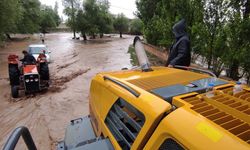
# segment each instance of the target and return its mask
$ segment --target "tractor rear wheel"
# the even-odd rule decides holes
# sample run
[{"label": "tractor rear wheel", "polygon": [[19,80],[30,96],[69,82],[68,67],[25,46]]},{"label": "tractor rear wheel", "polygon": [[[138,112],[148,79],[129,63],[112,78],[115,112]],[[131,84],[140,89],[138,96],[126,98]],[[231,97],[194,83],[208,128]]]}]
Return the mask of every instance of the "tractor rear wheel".
[{"label": "tractor rear wheel", "polygon": [[40,66],[40,73],[39,71],[41,80],[49,80],[50,79],[49,72],[49,68],[47,63],[41,63]]},{"label": "tractor rear wheel", "polygon": [[18,65],[16,64],[9,64],[9,75],[10,85],[19,85],[19,82],[20,72],[18,68]]},{"label": "tractor rear wheel", "polygon": [[19,91],[18,86],[14,85],[13,85],[11,87],[11,94],[13,98],[18,98],[19,94],[19,92],[18,89]]}]

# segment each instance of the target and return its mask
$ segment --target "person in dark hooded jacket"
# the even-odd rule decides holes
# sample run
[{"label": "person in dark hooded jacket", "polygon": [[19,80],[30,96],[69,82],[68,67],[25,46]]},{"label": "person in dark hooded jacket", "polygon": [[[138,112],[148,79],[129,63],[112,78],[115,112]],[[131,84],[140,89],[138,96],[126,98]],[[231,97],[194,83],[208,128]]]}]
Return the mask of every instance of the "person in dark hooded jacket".
[{"label": "person in dark hooded jacket", "polygon": [[34,58],[35,57],[30,54],[25,50],[23,51],[22,52],[24,56],[24,58],[19,61],[21,61],[25,64],[35,64],[36,63],[36,59]]},{"label": "person in dark hooded jacket", "polygon": [[173,32],[175,37],[175,41],[173,45],[171,46],[166,65],[168,67],[172,67],[176,65],[185,66],[189,66],[191,61],[190,43],[190,41],[188,35],[185,31],[186,27],[185,21],[186,20],[182,19],[173,26]]}]

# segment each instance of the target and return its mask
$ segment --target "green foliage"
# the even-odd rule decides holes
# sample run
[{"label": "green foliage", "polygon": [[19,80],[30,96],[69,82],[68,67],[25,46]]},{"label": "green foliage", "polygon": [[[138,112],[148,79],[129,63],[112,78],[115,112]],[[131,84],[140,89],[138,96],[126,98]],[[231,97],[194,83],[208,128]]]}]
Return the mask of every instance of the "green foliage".
[{"label": "green foliage", "polygon": [[134,46],[132,45],[130,45],[128,49],[128,52],[126,52],[130,54],[130,63],[134,66],[138,66],[139,64],[135,50]]},{"label": "green foliage", "polygon": [[59,26],[61,22],[61,19],[58,13],[58,3],[56,0],[55,4],[53,12],[55,12],[53,14],[53,18],[56,24],[56,26]]},{"label": "green foliage", "polygon": [[0,40],[1,42],[4,38],[3,34],[8,33],[12,33],[17,30],[17,26],[16,25],[20,18],[22,13],[21,9],[21,5],[18,0],[1,0],[0,3]]},{"label": "green foliage", "polygon": [[41,28],[41,30],[45,30],[46,28],[58,26],[60,23],[60,18],[57,11],[56,7],[54,11],[51,7],[45,6],[41,6],[39,0],[1,0],[0,3],[0,41],[1,41],[5,40],[5,36],[6,34],[9,39],[11,33],[31,33],[38,32]]},{"label": "green foliage", "polygon": [[128,31],[129,23],[128,25],[129,21],[128,20],[123,13],[119,14],[114,18],[114,26],[115,30],[119,32],[120,33],[120,37],[122,37],[122,33]]},{"label": "green foliage", "polygon": [[108,12],[109,6],[109,2],[107,1],[103,1],[103,2],[99,4],[99,10],[97,16],[98,19],[97,22],[99,30],[99,31],[101,34],[104,33],[110,33],[113,29],[113,20],[112,15]]},{"label": "green foliage", "polygon": [[40,4],[39,0],[20,0],[22,14],[22,18],[21,16],[20,19],[17,24],[18,32],[19,33],[31,33],[38,32],[40,27],[39,28],[40,18]]},{"label": "green foliage", "polygon": [[196,3],[196,2],[184,0],[179,0],[178,2],[175,0],[137,0],[136,2],[138,10],[137,15],[143,22],[144,24],[144,34],[147,39],[148,42],[152,44],[169,47],[171,45],[172,41],[172,32],[171,30],[174,23],[182,18],[185,18],[188,24],[192,24],[193,23],[192,19],[194,15],[194,14],[191,7],[193,4],[191,3]]},{"label": "green foliage", "polygon": [[0,36],[3,37],[3,34],[18,33],[33,33],[38,31],[39,30],[39,26],[40,18],[39,19],[40,13],[40,4],[39,0],[2,0],[0,3],[0,9],[1,7],[0,16]]},{"label": "green foliage", "polygon": [[57,22],[58,20],[56,19],[58,15],[51,7],[47,6],[42,6],[42,9],[40,19],[40,27],[42,32],[45,33],[48,28],[51,28],[56,27],[58,22]]},{"label": "green foliage", "polygon": [[99,32],[98,23],[99,19],[98,21],[99,12],[100,10],[96,0],[86,0],[83,4],[84,9],[86,18],[89,24],[88,28],[87,29],[88,33],[92,35],[93,37],[94,38],[95,38],[95,34]]},{"label": "green foliage", "polygon": [[[76,21],[76,30],[80,32],[84,37],[86,34],[90,34],[94,38],[97,33],[100,33],[101,38],[104,32],[105,33],[110,33],[108,32],[112,31],[112,17],[110,13],[108,12],[109,6],[109,2],[106,0],[101,1],[91,0],[87,0],[83,1],[83,8],[78,10],[77,12]],[[86,36],[85,38],[86,41]]]},{"label": "green foliage", "polygon": [[89,30],[86,30],[90,28],[90,24],[89,23],[86,19],[85,12],[84,14],[83,10],[79,10],[77,13],[76,20],[76,30],[80,32],[81,32],[81,34],[84,38],[84,40],[88,40],[86,38],[86,34],[88,31]]},{"label": "green foliage", "polygon": [[76,16],[77,12],[80,8],[80,0],[63,0],[62,3],[63,1],[64,11],[63,10],[64,14],[68,16],[67,25],[73,30],[74,38],[77,36],[75,35],[76,29]]},{"label": "green foliage", "polygon": [[141,35],[143,31],[143,22],[139,19],[133,19],[130,24],[130,33],[133,34],[137,35]]},{"label": "green foliage", "polygon": [[245,73],[249,72],[249,56],[249,45],[250,47],[249,38],[250,33],[249,15],[250,9],[249,0],[238,1],[218,0],[173,0],[137,0],[136,2],[138,10],[137,15],[143,22],[144,26],[144,34],[148,42],[155,45],[169,47],[173,41],[172,28],[173,24],[182,18],[186,19],[187,25],[187,31],[190,37],[192,46],[193,59],[202,58],[207,62],[206,66],[214,71],[218,76],[225,67],[229,69],[229,73],[228,76],[237,79],[238,77],[239,68],[242,67]]}]

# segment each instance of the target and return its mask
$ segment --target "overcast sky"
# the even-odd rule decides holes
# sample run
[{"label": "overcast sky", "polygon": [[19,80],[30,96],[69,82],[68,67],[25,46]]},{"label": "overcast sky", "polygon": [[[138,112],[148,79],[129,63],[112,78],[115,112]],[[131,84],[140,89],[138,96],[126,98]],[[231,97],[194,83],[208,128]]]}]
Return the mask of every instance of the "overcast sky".
[{"label": "overcast sky", "polygon": [[[136,10],[135,0],[109,0],[110,4],[110,12],[113,14],[123,13],[129,18],[135,18],[135,16],[133,14]],[[64,20],[66,18],[63,12],[62,0],[40,0],[41,3],[47,5],[54,7],[56,1],[57,1],[59,6],[59,10],[58,11],[60,16],[63,16]]]}]

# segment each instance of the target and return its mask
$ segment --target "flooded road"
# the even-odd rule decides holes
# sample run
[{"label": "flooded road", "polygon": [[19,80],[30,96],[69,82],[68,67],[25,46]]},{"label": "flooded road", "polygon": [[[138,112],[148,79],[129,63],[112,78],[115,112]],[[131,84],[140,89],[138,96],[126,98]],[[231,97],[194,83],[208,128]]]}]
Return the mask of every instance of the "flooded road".
[{"label": "flooded road", "polygon": [[[47,92],[34,95],[30,95],[26,96],[22,93],[18,99],[12,99],[10,95],[10,87],[8,79],[7,60],[8,54],[15,53],[21,56],[21,51],[27,48],[28,45],[32,43],[41,43],[36,35],[32,40],[15,42],[10,43],[7,47],[0,49],[0,127],[0,148],[2,148],[7,139],[7,138],[13,129],[19,126],[27,126],[31,132],[38,149],[44,150],[47,149],[55,149],[56,142],[63,139],[66,127],[71,119],[77,118],[88,114],[88,97],[91,78],[97,73],[103,71],[108,71],[119,70],[124,67],[131,68],[130,60],[130,56],[127,52],[129,46],[133,41],[133,36],[123,36],[126,38],[122,39],[117,37],[107,38],[101,40],[89,41],[85,42],[71,39],[72,35],[71,33],[55,33],[51,34],[47,34],[45,42],[51,52],[51,56],[53,60],[49,65],[52,82],[52,86]],[[20,142],[20,147],[17,149],[25,149],[22,139]]]}]

